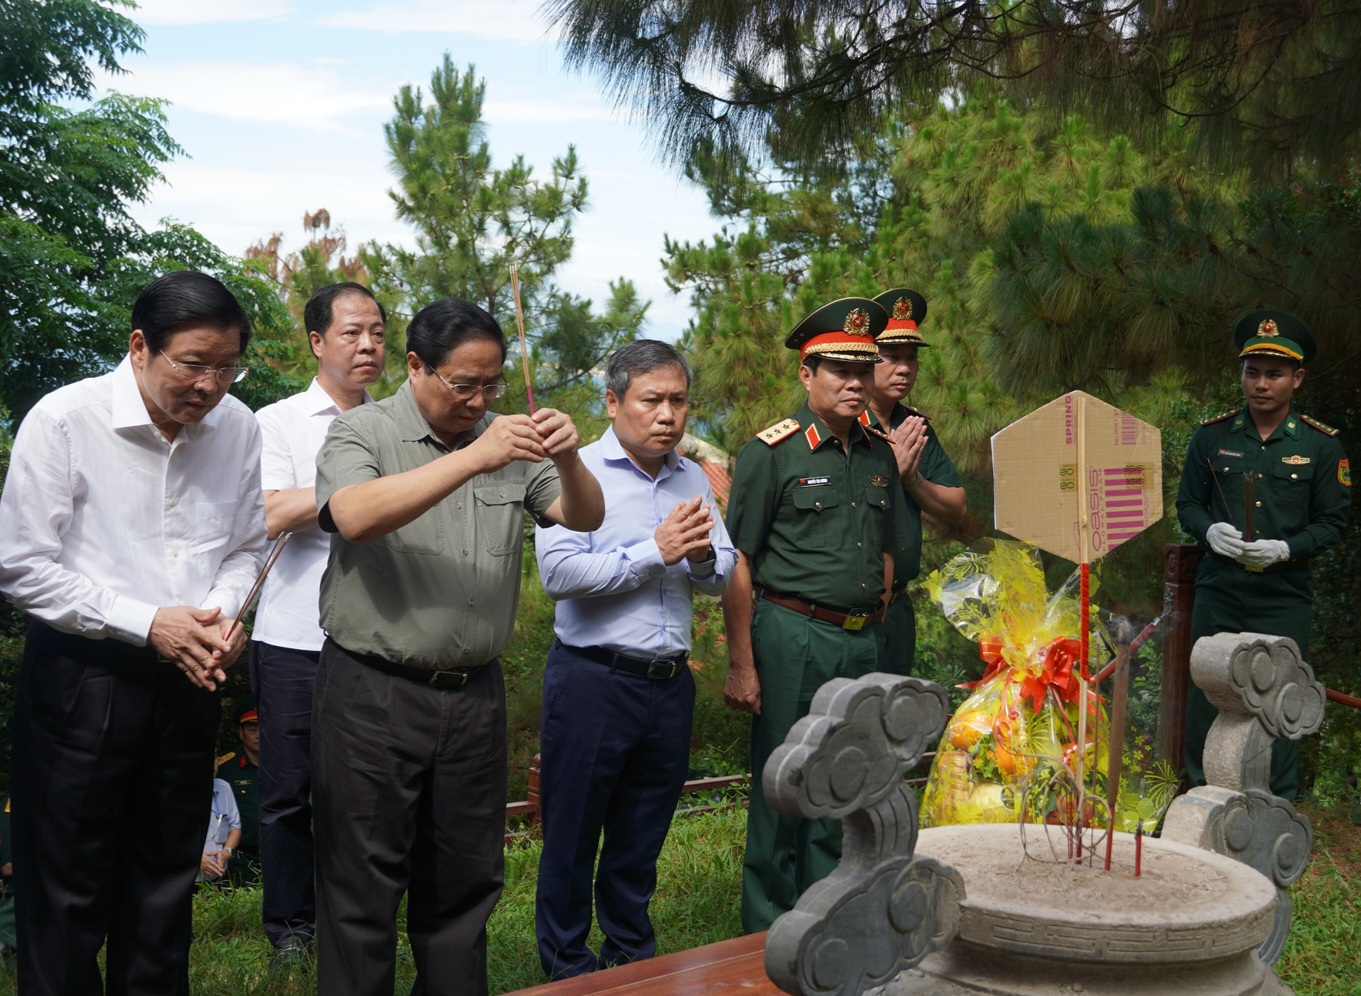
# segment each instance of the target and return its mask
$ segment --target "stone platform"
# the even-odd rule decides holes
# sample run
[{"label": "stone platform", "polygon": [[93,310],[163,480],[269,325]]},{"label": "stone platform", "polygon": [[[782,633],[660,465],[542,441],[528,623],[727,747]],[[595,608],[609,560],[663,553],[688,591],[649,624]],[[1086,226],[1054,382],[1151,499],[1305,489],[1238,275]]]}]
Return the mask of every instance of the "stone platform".
[{"label": "stone platform", "polygon": [[1046,827],[1026,827],[1030,859],[1022,859],[1021,829],[1014,825],[938,827],[920,832],[915,852],[957,868],[967,885],[955,941],[883,987],[884,994],[1040,996],[1079,992],[1096,996],[1280,996],[1290,993],[1256,954],[1274,926],[1276,891],[1270,880],[1230,858],[1190,846],[1154,839],[1143,840],[1141,877],[1133,876],[1135,842],[1132,835],[1116,834],[1111,873],[1101,869],[1104,847],[1098,848],[1098,868],[1066,863],[1066,845],[1055,831],[1047,844]]}]

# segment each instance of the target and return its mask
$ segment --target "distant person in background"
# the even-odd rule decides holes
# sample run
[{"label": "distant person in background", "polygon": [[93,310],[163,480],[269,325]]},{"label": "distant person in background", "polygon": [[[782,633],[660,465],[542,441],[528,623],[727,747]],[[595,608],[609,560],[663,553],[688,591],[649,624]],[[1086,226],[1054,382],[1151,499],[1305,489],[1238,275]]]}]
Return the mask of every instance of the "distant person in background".
[{"label": "distant person in background", "polygon": [[260,716],[259,841],[263,886],[262,921],[278,964],[304,959],[314,937],[316,912],[311,767],[311,709],[317,666],[324,638],[318,619],[318,597],[330,547],[330,538],[318,525],[314,486],[317,455],[333,418],[371,400],[365,389],[381,377],[385,358],[386,314],[371,292],[359,283],[343,282],[317,289],[305,306],[304,319],[309,345],[318,362],[317,373],[307,390],[258,411],[263,446],[261,480],[271,538],[286,530],[294,533],[275,565],[264,588],[252,635],[251,674]]},{"label": "distant person in background", "polygon": [[27,996],[104,992],[98,957],[104,947],[108,992],[186,995],[191,934],[191,897],[201,858],[221,711],[218,689],[245,642],[244,629],[227,635],[263,560],[267,532],[259,481],[260,437],[254,416],[227,392],[247,372],[240,364],[252,330],[243,308],[221,282],[202,274],[179,270],[150,283],[133,304],[128,354],[114,371],[58,389],[41,400],[19,426],[0,504],[0,590],[32,617],[15,697],[13,758],[14,842],[19,943],[18,989]]},{"label": "distant person in background", "polygon": [[[656,863],[687,775],[695,686],[687,661],[691,637],[693,591],[719,596],[726,587],[736,558],[703,470],[674,451],[683,437],[689,408],[690,367],[673,345],[638,339],[621,347],[607,363],[605,400],[612,427],[580,454],[607,494],[605,522],[593,532],[576,532],[557,525],[541,530],[535,544],[544,589],[557,601],[555,641],[546,660],[540,740],[543,847],[537,884],[536,927],[541,964],[551,979],[654,956],[657,944],[647,908],[656,886]],[[587,947],[594,893],[595,912],[605,938],[599,957]]]},{"label": "distant person in background", "polygon": [[906,586],[921,573],[922,513],[943,523],[958,524],[968,512],[965,493],[956,471],[926,415],[905,403],[917,379],[919,348],[929,348],[918,326],[928,312],[925,298],[914,290],[902,288],[884,292],[873,299],[889,313],[886,328],[875,338],[881,362],[875,369],[869,408],[861,416],[862,423],[888,431],[903,490],[894,555],[894,579],[884,625],[885,647],[880,670],[900,675],[911,675],[915,656],[916,628],[914,607]]},{"label": "distant person in background", "polygon": [[199,880],[206,882],[218,882],[226,876],[234,851],[241,837],[241,819],[231,787],[225,780],[214,777],[210,814],[201,862]]},{"label": "distant person in background", "polygon": [[258,790],[260,726],[254,700],[248,700],[237,706],[235,716],[241,748],[239,754],[230,755],[219,768],[219,776],[231,786],[241,821],[241,836],[233,854],[229,873],[232,885],[256,885],[260,880],[259,847],[259,795]]}]

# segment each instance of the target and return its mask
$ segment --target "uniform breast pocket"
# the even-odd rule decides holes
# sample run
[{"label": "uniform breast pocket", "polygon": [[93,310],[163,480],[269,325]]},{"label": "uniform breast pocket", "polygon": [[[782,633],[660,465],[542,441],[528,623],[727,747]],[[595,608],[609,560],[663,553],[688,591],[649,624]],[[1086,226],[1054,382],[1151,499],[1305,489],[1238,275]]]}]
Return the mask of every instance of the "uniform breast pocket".
[{"label": "uniform breast pocket", "polygon": [[810,548],[823,548],[837,545],[846,538],[837,534],[839,495],[830,487],[798,488],[794,493],[793,502],[798,512],[799,534],[800,542]]},{"label": "uniform breast pocket", "polygon": [[445,544],[443,517],[437,507],[426,512],[410,523],[399,528],[380,540],[396,552],[423,555],[437,555],[443,552]]},{"label": "uniform breast pocket", "polygon": [[1282,508],[1294,511],[1300,511],[1307,508],[1315,470],[1314,464],[1293,464],[1279,463],[1273,467],[1272,480],[1272,500]]},{"label": "uniform breast pocket", "polygon": [[502,483],[479,486],[474,489],[476,525],[479,535],[487,552],[493,555],[502,556],[520,551],[524,528],[523,507],[526,489],[523,483]]},{"label": "uniform breast pocket", "polygon": [[888,513],[890,502],[887,487],[880,487],[871,484],[866,485],[864,498],[866,505],[871,509],[876,510],[883,515]]}]

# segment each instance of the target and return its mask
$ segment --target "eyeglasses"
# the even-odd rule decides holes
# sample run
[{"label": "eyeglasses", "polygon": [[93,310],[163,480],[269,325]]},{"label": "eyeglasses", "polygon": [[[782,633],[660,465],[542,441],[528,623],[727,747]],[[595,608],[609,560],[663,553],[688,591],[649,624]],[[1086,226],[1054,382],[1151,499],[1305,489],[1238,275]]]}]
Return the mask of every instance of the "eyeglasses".
[{"label": "eyeglasses", "polygon": [[216,367],[192,363],[179,363],[160,350],[161,354],[180,378],[188,382],[195,382],[211,374],[219,384],[235,384],[245,379],[251,368],[235,365]]},{"label": "eyeglasses", "polygon": [[427,365],[427,367],[436,378],[449,389],[456,399],[461,401],[470,399],[480,391],[484,399],[489,402],[497,398],[507,388],[503,380],[490,384],[481,385],[469,384],[455,384],[448,381],[433,368]]}]

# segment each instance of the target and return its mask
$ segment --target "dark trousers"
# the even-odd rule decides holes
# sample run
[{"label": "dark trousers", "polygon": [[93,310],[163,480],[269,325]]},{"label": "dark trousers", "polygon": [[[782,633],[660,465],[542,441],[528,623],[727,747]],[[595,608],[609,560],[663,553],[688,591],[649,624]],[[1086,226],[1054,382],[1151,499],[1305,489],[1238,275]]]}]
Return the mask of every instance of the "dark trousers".
[{"label": "dark trousers", "polygon": [[[86,996],[106,991],[111,996],[187,996],[192,895],[210,812],[215,742],[220,709],[218,696],[191,685],[175,665],[155,662],[154,652],[112,640],[92,640],[66,635],[37,622],[30,627],[19,678],[14,715],[12,817],[19,948],[18,984],[24,996]],[[106,942],[106,982],[101,981],[97,955]]]},{"label": "dark trousers", "polygon": [[896,675],[907,676],[912,675],[915,655],[916,631],[915,612],[910,593],[902,590],[888,607],[883,624],[884,652],[878,668],[882,672]]},{"label": "dark trousers", "polygon": [[[543,843],[536,893],[536,933],[542,968],[551,979],[579,975],[601,966],[649,958],[656,953],[655,935],[647,910],[656,886],[656,864],[687,775],[695,685],[688,666],[670,679],[656,681],[598,663],[555,641],[546,661],[540,734]],[[586,945],[591,924],[593,877],[596,915],[605,938],[598,960]]]},{"label": "dark trousers", "polygon": [[[1304,660],[1308,661],[1312,603],[1311,577],[1309,570],[1274,573],[1253,573],[1208,554],[1198,570],[1192,621],[1192,640],[1222,632],[1253,632],[1287,637],[1295,641]],[[1188,689],[1186,742],[1184,756],[1188,782],[1193,787],[1206,784],[1202,763],[1205,743],[1210,727],[1219,712],[1193,682]],[[1272,745],[1270,788],[1273,794],[1293,801],[1299,788],[1298,742],[1278,738]]]},{"label": "dark trousers", "polygon": [[260,724],[260,756],[258,782],[260,798],[260,863],[263,886],[262,919],[265,932],[272,944],[278,946],[293,936],[309,942],[314,934],[316,914],[311,769],[311,724],[314,687],[320,653],[284,648],[256,641],[251,644],[251,670]]},{"label": "dark trousers", "polygon": [[313,714],[314,821],[317,850],[317,991],[328,996],[391,996],[394,989],[397,932],[396,916],[403,893],[407,895],[407,932],[417,973],[412,996],[476,996],[487,993],[486,922],[502,890],[507,765],[504,687],[499,664],[494,659],[461,688],[444,690],[374,669],[328,640],[321,652]]},{"label": "dark trousers", "polygon": [[834,870],[841,855],[841,823],[832,819],[811,820],[775,812],[764,798],[762,774],[767,760],[799,719],[808,714],[813,696],[823,684],[835,677],[859,678],[877,669],[883,643],[882,624],[872,624],[858,631],[847,631],[762,600],[755,603],[752,630],[753,651],[761,689],[761,713],[753,718],[751,737],[752,783],[744,860],[741,916],[744,931],[753,933],[768,929],[777,917],[793,908],[802,892]]}]

